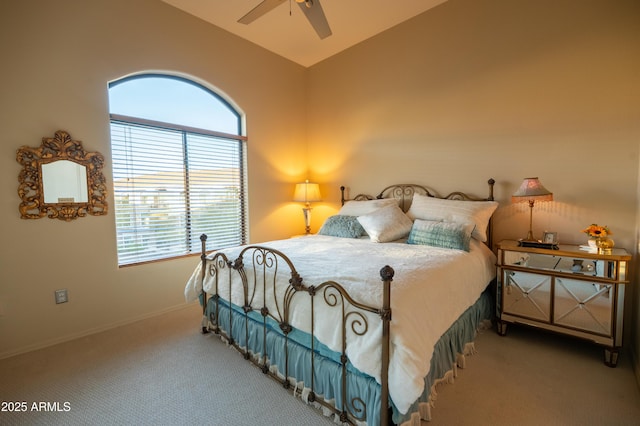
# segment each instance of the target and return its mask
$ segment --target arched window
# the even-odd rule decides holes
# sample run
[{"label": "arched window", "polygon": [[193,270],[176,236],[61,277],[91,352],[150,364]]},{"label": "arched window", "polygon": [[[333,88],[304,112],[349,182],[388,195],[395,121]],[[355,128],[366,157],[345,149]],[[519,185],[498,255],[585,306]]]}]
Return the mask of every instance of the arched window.
[{"label": "arched window", "polygon": [[242,136],[242,116],[217,93],[196,82],[176,76],[156,74],[143,74],[124,78],[109,84],[110,117],[118,260],[120,266],[199,253],[201,248],[200,235],[207,232],[207,250],[246,243],[246,137]]}]

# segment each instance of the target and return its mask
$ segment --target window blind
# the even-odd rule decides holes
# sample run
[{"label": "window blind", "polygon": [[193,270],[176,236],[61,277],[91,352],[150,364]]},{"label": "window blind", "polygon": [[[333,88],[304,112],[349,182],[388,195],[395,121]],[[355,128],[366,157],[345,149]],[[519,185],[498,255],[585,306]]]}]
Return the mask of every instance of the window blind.
[{"label": "window blind", "polygon": [[118,262],[120,266],[201,252],[200,234],[207,233],[207,250],[244,244],[246,240],[245,199],[246,183],[244,141],[241,137],[202,134],[176,127],[155,126],[111,118],[111,133]]}]

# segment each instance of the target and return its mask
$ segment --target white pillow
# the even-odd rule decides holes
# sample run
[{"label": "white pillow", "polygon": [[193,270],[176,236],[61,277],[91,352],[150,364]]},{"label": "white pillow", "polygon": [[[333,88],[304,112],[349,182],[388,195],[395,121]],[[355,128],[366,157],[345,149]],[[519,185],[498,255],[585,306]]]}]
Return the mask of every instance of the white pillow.
[{"label": "white pillow", "polygon": [[383,207],[394,205],[398,205],[397,199],[388,198],[386,199],[381,199],[358,201],[351,200],[346,202],[342,207],[338,213],[340,215],[359,216],[371,213]]},{"label": "white pillow", "polygon": [[408,236],[411,230],[413,223],[397,205],[391,205],[377,210],[370,214],[358,216],[358,220],[369,236],[371,241],[382,243],[397,240]]},{"label": "white pillow", "polygon": [[492,201],[468,201],[440,199],[418,194],[414,194],[412,203],[407,215],[412,220],[418,219],[436,221],[445,221],[465,224],[470,223],[475,223],[475,228],[472,233],[472,237],[483,242],[487,241],[486,230],[491,216],[498,206],[498,202]]}]

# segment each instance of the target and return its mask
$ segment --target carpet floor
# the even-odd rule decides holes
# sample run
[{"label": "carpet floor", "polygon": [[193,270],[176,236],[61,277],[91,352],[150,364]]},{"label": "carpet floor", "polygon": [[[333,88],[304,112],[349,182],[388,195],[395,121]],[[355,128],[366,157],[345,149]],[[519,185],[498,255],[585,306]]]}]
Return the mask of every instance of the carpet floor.
[{"label": "carpet floor", "polygon": [[[334,424],[316,410],[293,397],[279,385],[248,364],[239,354],[228,348],[213,335],[202,335],[199,330],[200,314],[197,306],[193,305],[164,315],[0,361],[0,425],[292,425],[309,426]],[[477,353],[467,359],[467,369],[460,369],[454,385],[438,385],[432,420],[429,425],[640,425],[640,393],[627,352],[623,352],[617,368],[607,368],[602,361],[602,350],[595,345],[525,328],[511,327],[506,337],[501,337],[491,330],[483,331],[476,340]]]}]

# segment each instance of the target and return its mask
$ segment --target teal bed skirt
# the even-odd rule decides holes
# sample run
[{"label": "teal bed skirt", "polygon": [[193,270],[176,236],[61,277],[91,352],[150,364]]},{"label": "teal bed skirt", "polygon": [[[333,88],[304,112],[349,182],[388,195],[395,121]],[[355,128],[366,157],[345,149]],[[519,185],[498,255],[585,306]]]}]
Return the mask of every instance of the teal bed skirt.
[{"label": "teal bed skirt", "polygon": [[[206,314],[211,326],[218,325],[225,335],[252,358],[283,380],[287,377],[295,393],[308,403],[311,392],[331,404],[340,412],[347,412],[359,422],[369,425],[380,425],[380,386],[375,379],[357,370],[347,361],[347,394],[345,399],[349,407],[344,407],[342,401],[342,367],[340,355],[314,339],[313,370],[311,364],[311,335],[295,329],[285,336],[276,322],[270,319],[264,320],[260,313],[253,311],[246,314],[239,306],[232,305],[230,313],[228,302],[221,299],[208,298]],[[458,355],[463,353],[465,346],[474,340],[478,329],[485,320],[490,320],[493,315],[493,299],[488,288],[439,339],[435,346],[428,375],[424,378],[426,391],[415,401],[408,413],[400,414],[390,400],[393,423],[400,424],[409,421],[412,413],[418,412],[421,403],[429,403],[432,386],[454,368]],[[265,326],[268,332],[263,332]]]}]

